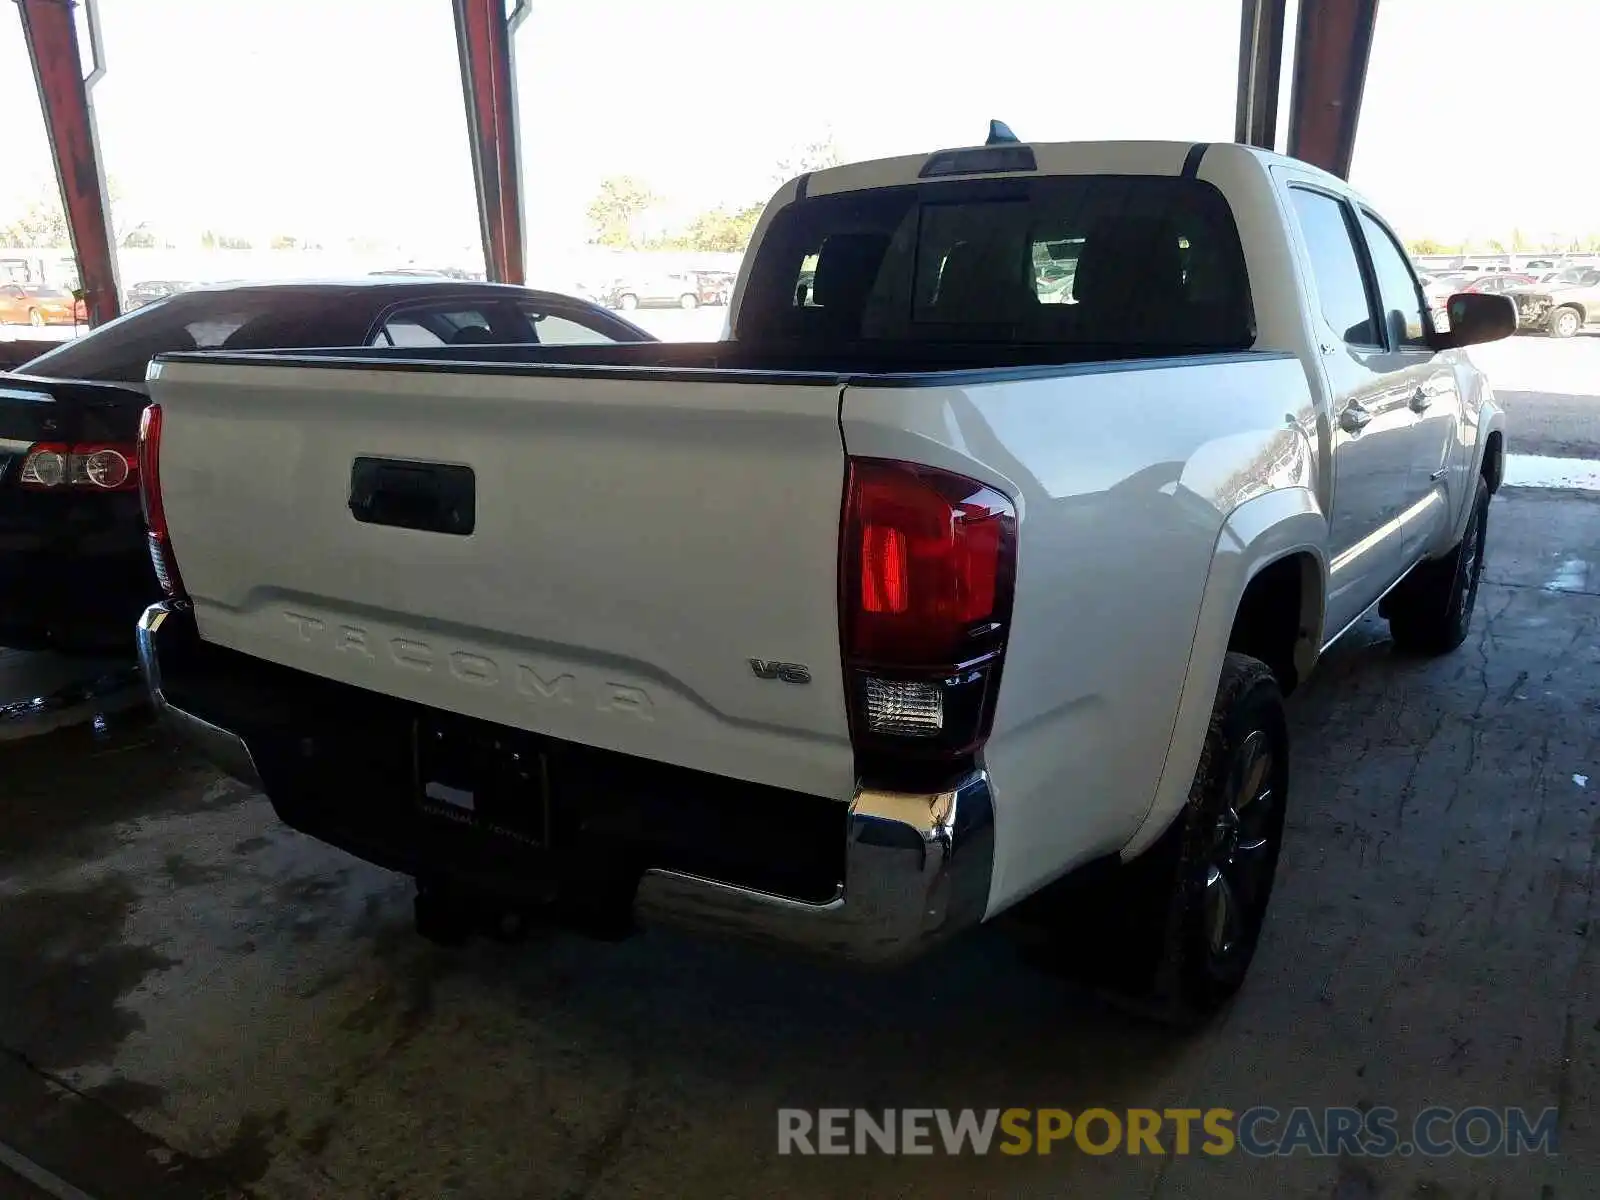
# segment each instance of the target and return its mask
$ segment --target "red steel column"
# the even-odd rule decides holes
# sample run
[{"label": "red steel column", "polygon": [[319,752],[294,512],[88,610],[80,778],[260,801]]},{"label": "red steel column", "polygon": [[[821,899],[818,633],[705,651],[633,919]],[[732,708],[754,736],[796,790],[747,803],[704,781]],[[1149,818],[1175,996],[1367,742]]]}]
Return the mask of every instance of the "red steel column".
[{"label": "red steel column", "polygon": [[75,0],[17,0],[51,148],[91,327],[118,316],[120,309],[107,193],[88,90],[100,74],[98,32],[92,3],[88,11],[96,68],[87,81],[83,75],[74,12]]},{"label": "red steel column", "polygon": [[1300,0],[1293,93],[1291,103],[1288,154],[1310,162],[1344,179],[1349,173],[1379,0]]},{"label": "red steel column", "polygon": [[512,47],[513,35],[527,12],[527,0],[517,0],[508,16],[505,0],[453,0],[456,28],[476,190],[488,279],[519,284],[525,281],[524,223],[521,199],[520,157]]}]

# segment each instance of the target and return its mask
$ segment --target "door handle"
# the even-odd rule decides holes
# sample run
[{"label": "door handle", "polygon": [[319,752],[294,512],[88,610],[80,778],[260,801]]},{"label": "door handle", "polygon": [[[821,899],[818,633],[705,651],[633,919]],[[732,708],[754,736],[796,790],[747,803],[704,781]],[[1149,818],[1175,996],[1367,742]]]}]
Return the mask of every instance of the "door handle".
[{"label": "door handle", "polygon": [[1351,402],[1341,413],[1339,419],[1340,427],[1347,433],[1358,433],[1372,421],[1374,415],[1358,402]]},{"label": "door handle", "polygon": [[363,457],[353,460],[348,508],[357,522],[462,536],[472,535],[475,525],[475,474],[470,466]]},{"label": "door handle", "polygon": [[1410,407],[1414,412],[1421,413],[1432,405],[1434,397],[1423,388],[1418,387],[1410,400]]}]

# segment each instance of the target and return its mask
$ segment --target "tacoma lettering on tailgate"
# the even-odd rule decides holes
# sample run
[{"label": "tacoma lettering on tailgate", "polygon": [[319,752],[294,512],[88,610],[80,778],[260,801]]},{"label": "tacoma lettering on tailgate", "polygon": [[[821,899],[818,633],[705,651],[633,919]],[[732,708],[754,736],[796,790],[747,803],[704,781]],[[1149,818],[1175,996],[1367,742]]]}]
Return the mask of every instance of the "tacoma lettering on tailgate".
[{"label": "tacoma lettering on tailgate", "polygon": [[517,661],[505,664],[475,651],[439,649],[414,637],[390,636],[345,622],[332,626],[321,618],[286,610],[284,616],[294,628],[299,642],[338,654],[351,655],[380,666],[428,674],[444,673],[463,686],[483,688],[510,687],[518,695],[540,703],[592,705],[597,711],[629,715],[644,721],[653,720],[653,702],[645,690],[632,684],[586,677],[569,670]]}]

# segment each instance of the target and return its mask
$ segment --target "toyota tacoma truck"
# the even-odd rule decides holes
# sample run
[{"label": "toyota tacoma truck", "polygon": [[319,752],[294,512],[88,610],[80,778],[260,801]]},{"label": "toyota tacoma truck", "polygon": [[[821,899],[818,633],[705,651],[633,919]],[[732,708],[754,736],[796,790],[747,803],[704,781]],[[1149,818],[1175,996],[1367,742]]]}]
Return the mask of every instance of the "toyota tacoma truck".
[{"label": "toyota tacoma truck", "polygon": [[1122,979],[1174,1020],[1201,1020],[1239,988],[1263,925],[1290,796],[1284,700],[1339,634],[1380,603],[1398,647],[1432,655],[1464,641],[1480,579],[1488,505],[1503,471],[1503,410],[1461,347],[1510,334],[1516,314],[1504,296],[1458,294],[1438,332],[1401,243],[1365,199],[1313,167],[1235,144],[1000,142],[821,170],[784,185],[763,214],[716,344],[171,354],[153,362],[139,467],[153,560],[167,593],[138,626],[142,666],[164,717],[231,772],[261,788],[288,825],[415,878],[422,931],[451,937],[478,904],[566,913],[598,932],[669,922],[870,963],[899,961],[1070,876],[1095,879],[1117,899],[1059,919],[1061,939],[1116,926]]}]

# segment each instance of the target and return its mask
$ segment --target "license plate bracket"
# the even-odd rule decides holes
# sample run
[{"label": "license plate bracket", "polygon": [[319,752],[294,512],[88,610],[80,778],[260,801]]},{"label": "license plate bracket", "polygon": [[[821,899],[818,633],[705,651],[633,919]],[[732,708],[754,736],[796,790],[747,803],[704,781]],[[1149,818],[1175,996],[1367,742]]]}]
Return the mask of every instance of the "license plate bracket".
[{"label": "license plate bracket", "polygon": [[525,732],[462,719],[426,716],[415,723],[416,801],[422,813],[545,850],[550,844],[550,794],[548,758],[540,739]]}]

